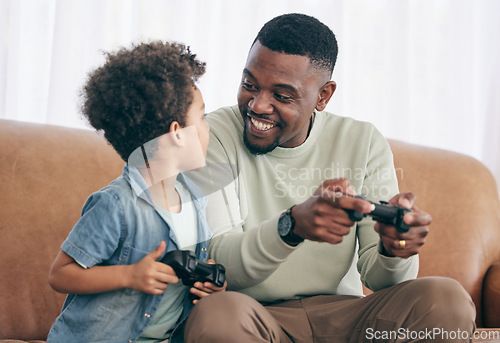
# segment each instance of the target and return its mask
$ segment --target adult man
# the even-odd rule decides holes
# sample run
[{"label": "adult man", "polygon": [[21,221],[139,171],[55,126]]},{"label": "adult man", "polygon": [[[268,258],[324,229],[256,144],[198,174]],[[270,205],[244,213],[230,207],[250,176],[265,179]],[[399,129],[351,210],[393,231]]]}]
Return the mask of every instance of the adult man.
[{"label": "adult man", "polygon": [[[208,117],[212,135],[207,160],[215,166],[209,173],[211,182],[223,190],[209,197],[208,219],[215,236],[210,245],[210,256],[227,267],[228,289],[239,291],[216,295],[201,300],[188,320],[185,333],[186,342],[355,342],[379,339],[407,341],[421,332],[435,328],[472,332],[474,325],[474,307],[468,295],[457,282],[443,278],[426,278],[414,280],[418,270],[418,253],[425,240],[431,220],[429,215],[414,205],[415,198],[411,193],[399,194],[390,148],[385,140],[372,125],[337,116],[323,111],[335,91],[336,85],[331,78],[337,54],[336,38],[330,29],[314,18],[299,14],[278,16],[263,26],[250,49],[238,95],[238,106],[222,108]],[[370,202],[351,196],[357,193],[375,201],[391,199],[390,203],[414,209],[403,220],[412,227],[407,233],[399,233],[394,226],[378,224],[367,218],[358,223],[352,222],[345,209],[368,213],[372,210]],[[361,298],[361,281],[375,293]],[[439,341],[440,337],[419,335],[417,339]],[[222,181],[232,177],[234,182]]]}]

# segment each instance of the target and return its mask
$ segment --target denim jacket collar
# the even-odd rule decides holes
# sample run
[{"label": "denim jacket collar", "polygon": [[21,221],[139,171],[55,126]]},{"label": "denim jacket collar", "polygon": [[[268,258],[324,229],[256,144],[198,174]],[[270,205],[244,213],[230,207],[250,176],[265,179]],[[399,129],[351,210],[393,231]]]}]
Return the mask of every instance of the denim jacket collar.
[{"label": "denim jacket collar", "polygon": [[[153,201],[147,184],[136,167],[128,164],[124,166],[122,175],[127,182],[129,182],[136,200],[140,198],[150,204],[166,222],[170,227],[172,224],[169,219],[164,217],[158,209],[158,205]],[[196,210],[199,216],[201,215],[203,221],[206,221],[206,215],[207,199],[193,181],[192,181],[182,173],[178,173],[177,180],[186,186],[190,193]],[[211,230],[202,230],[198,229],[198,241],[200,242],[209,241],[212,236]],[[176,241],[173,230],[171,230],[170,234],[174,242]]]}]

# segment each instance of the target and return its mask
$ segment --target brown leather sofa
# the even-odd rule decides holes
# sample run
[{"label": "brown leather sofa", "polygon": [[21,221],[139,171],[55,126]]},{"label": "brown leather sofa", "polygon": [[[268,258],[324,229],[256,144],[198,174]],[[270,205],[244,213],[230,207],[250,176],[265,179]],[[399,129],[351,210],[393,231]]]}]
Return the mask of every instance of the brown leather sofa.
[{"label": "brown leather sofa", "polygon": [[[62,242],[80,215],[81,208],[88,195],[106,185],[121,173],[123,162],[102,137],[91,131],[4,120],[0,121],[0,342],[12,342],[45,340],[50,327],[60,310],[65,296],[50,289],[47,280],[48,272]],[[412,190],[417,196],[417,204],[432,214],[433,219],[426,245],[422,248],[420,276],[438,275],[451,277],[459,281],[471,295],[477,308],[477,325],[481,328],[500,328],[500,206],[496,185],[491,173],[477,160],[457,153],[412,145],[396,141],[389,141],[394,152],[401,191]]]}]

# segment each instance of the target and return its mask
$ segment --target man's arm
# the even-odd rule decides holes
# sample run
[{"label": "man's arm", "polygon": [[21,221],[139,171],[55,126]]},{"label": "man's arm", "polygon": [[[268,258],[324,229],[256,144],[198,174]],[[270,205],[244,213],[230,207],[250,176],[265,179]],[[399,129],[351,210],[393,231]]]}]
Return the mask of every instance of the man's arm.
[{"label": "man's arm", "polygon": [[[396,254],[392,254],[393,250],[388,243],[395,247],[394,242],[390,242],[379,234],[379,230],[390,231],[394,238],[400,235],[394,226],[375,223],[371,218],[366,218],[357,224],[357,233],[360,244],[358,267],[363,284],[373,291],[388,287],[406,280],[416,278],[418,273],[418,250],[408,251],[400,251]],[[374,202],[386,201],[390,199],[390,204],[403,206],[414,209],[414,213],[405,215],[404,219],[407,224],[414,226],[410,228],[409,235],[422,231],[421,225],[415,221],[407,221],[412,217],[428,216],[412,206],[414,199],[408,202],[401,200],[410,194],[399,194],[392,153],[386,140],[378,131],[374,131],[367,166],[367,170],[364,182],[364,195]],[[404,171],[399,170],[400,176],[404,177]],[[398,203],[399,198],[402,202]]]},{"label": "man's arm", "polygon": [[[261,282],[271,275],[279,266],[296,248],[288,245],[282,241],[278,234],[277,227],[279,212],[275,217],[265,221],[245,232],[243,230],[246,214],[246,191],[239,179],[239,175],[231,173],[237,169],[226,167],[230,164],[220,162],[208,166],[210,175],[216,175],[220,183],[210,191],[203,189],[208,198],[207,213],[207,219],[210,227],[214,234],[209,247],[209,256],[225,266],[229,289],[234,290],[251,287]],[[200,182],[199,176],[190,175],[190,179],[197,179],[196,183]],[[210,185],[214,186],[213,177]]]},{"label": "man's arm", "polygon": [[[356,225],[359,244],[359,255],[358,268],[363,283],[372,290],[378,290],[406,280],[416,278],[418,271],[418,251],[423,244],[428,230],[427,226],[430,222],[430,216],[414,205],[414,196],[410,193],[395,195],[389,202],[392,206],[396,204],[414,209],[412,213],[407,214],[404,218],[406,223],[412,227],[407,233],[399,233],[394,226],[375,223],[369,217],[363,220]],[[355,223],[350,219],[345,210],[352,209],[365,213],[371,212],[370,203],[343,194],[354,195],[355,193],[348,180],[328,180],[316,191],[315,195],[302,204],[295,206],[293,212],[297,226],[294,233],[306,239],[334,244],[340,243],[345,235],[349,234]],[[384,200],[389,196],[398,192],[396,175],[393,164],[392,154],[386,140],[374,129],[364,182],[360,189],[363,195],[376,202]],[[405,242],[405,249],[401,248],[401,241]]]}]

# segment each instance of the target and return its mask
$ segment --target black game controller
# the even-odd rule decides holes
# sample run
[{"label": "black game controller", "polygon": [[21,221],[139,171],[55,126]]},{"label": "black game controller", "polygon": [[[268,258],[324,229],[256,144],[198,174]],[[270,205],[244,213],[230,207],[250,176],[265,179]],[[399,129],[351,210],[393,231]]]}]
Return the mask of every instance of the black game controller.
[{"label": "black game controller", "polygon": [[172,267],[176,274],[182,281],[185,286],[193,286],[195,282],[209,282],[214,284],[218,287],[223,287],[225,280],[225,269],[223,265],[219,264],[208,264],[197,260],[194,253],[188,250],[174,250],[167,253],[160,261]]},{"label": "black game controller", "polygon": [[[396,230],[400,232],[407,232],[411,227],[403,221],[404,215],[409,212],[413,212],[412,210],[407,208],[395,205],[390,205],[386,202],[382,201],[378,204],[368,201],[374,205],[374,210],[370,213],[366,214],[358,211],[349,209],[344,209],[349,215],[350,219],[357,222],[364,218],[365,216],[369,215],[377,222],[395,226]],[[361,199],[369,201],[365,197],[358,195],[354,196],[345,194],[347,196]]]}]

